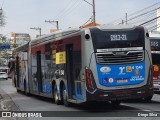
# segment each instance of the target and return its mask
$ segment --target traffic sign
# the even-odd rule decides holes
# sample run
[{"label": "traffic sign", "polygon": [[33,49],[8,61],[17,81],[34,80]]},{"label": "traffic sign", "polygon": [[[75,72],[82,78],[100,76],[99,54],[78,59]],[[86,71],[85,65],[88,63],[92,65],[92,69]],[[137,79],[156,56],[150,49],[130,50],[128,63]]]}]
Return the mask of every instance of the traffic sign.
[{"label": "traffic sign", "polygon": [[1,46],[0,44],[0,49],[10,49],[10,44],[2,44]]}]

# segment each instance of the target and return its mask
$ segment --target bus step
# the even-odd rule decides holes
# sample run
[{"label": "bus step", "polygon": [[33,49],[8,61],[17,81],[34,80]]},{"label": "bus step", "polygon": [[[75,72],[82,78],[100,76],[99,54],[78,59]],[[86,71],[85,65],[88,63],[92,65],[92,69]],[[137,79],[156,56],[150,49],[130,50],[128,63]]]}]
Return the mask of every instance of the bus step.
[{"label": "bus step", "polygon": [[78,102],[74,99],[68,99],[68,102],[75,103],[76,103]]},{"label": "bus step", "polygon": [[72,99],[76,99],[76,96],[74,95],[72,95]]}]

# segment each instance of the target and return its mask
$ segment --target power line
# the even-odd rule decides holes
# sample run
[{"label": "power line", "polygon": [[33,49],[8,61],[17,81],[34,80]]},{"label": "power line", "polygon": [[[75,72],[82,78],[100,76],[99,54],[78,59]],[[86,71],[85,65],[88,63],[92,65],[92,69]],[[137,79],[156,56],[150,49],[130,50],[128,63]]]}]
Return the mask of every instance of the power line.
[{"label": "power line", "polygon": [[127,20],[128,21],[130,21],[136,18],[141,17],[144,15],[148,14],[155,11],[159,9],[160,7],[157,8],[150,11],[148,11],[144,13],[138,15]]},{"label": "power line", "polygon": [[86,21],[82,26],[86,25],[91,19],[92,21],[92,17],[90,18],[88,18],[90,19]]},{"label": "power line", "polygon": [[82,2],[82,0],[78,1],[74,2],[74,3],[71,8],[70,8],[63,12],[65,13],[63,14],[60,16],[59,15],[59,20],[60,20],[73,12],[75,12],[75,8],[76,10],[77,8]]},{"label": "power line", "polygon": [[158,25],[154,25],[150,27],[148,27],[148,30],[150,30],[160,25],[159,23]]},{"label": "power line", "polygon": [[[134,15],[139,14],[146,10],[148,10],[154,7],[155,6],[160,4],[160,2],[158,2],[154,4],[144,8],[133,13],[128,15],[127,17],[129,18]],[[120,23],[118,22],[125,19],[125,18],[126,17],[122,17],[118,19],[110,22],[108,23],[118,23],[116,22]]]},{"label": "power line", "polygon": [[149,8],[153,8],[152,7],[157,5],[160,4],[160,2],[158,2],[154,4],[142,9],[135,12],[129,15],[130,16],[134,15],[135,14],[139,13],[145,10],[148,10]]},{"label": "power line", "polygon": [[140,23],[140,27],[142,25],[144,25],[150,22],[159,18],[160,18],[160,16],[156,17],[152,19],[141,24]]},{"label": "power line", "polygon": [[154,28],[149,31],[152,31],[160,27],[160,25],[158,26],[157,26]]},{"label": "power line", "polygon": [[[138,15],[127,20],[127,22],[131,21],[136,21],[134,22],[131,23],[133,24],[134,23],[138,23],[150,18],[156,15],[154,14],[156,10],[160,8],[160,7],[157,8],[153,10],[149,11],[148,11],[144,13],[142,13]],[[134,20],[139,20],[137,21]],[[125,20],[124,22],[126,22]]]},{"label": "power line", "polygon": [[137,19],[130,23],[134,24],[138,24],[139,22],[139,24],[143,22],[147,19],[148,19],[152,18],[156,16],[157,15],[153,13],[149,13],[151,14],[148,14]]},{"label": "power line", "polygon": [[67,8],[71,6],[69,5],[71,5],[73,0],[71,0],[67,3],[69,4],[64,5],[66,6],[58,12],[57,12],[56,16],[53,17],[56,18],[62,14],[65,10]]},{"label": "power line", "polygon": [[70,4],[63,9],[62,12],[59,13],[59,14],[55,19],[59,20],[60,19],[64,16],[66,16],[68,12],[72,11],[75,6],[76,5],[78,5],[76,4],[80,1],[79,0],[75,0],[73,1],[74,2],[70,1]]}]

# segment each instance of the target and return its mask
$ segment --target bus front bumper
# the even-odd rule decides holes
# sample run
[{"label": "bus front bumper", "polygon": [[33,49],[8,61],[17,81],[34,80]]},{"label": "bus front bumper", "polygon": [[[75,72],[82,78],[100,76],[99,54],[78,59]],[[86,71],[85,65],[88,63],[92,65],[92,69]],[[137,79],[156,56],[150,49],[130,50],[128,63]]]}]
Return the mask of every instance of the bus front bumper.
[{"label": "bus front bumper", "polygon": [[156,93],[160,93],[160,82],[154,82],[153,84],[154,92]]}]

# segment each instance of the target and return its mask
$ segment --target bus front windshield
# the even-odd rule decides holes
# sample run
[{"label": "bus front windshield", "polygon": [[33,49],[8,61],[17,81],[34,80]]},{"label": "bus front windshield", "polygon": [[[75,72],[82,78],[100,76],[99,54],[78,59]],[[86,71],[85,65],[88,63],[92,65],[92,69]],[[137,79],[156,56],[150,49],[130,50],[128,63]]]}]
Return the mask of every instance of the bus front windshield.
[{"label": "bus front windshield", "polygon": [[156,54],[152,53],[152,61],[153,65],[160,65],[160,54]]},{"label": "bus front windshield", "polygon": [[133,29],[131,29],[125,30],[127,29],[121,30],[101,30],[97,28],[92,28],[90,29],[93,43],[94,48],[95,52],[97,49],[101,49],[116,48],[120,48],[137,47],[143,47],[144,49],[144,29],[141,27],[137,27]]}]

